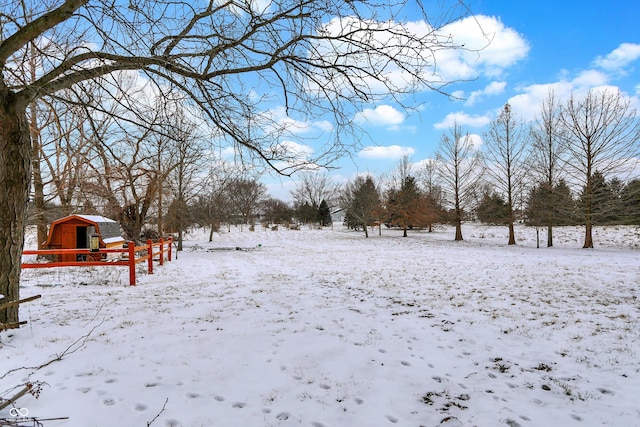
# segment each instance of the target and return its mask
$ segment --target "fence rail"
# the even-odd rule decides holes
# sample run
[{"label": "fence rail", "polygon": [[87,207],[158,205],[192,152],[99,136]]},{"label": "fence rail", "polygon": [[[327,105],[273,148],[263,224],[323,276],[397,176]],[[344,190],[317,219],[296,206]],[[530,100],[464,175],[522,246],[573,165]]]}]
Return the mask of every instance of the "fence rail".
[{"label": "fence rail", "polygon": [[[23,255],[36,255],[40,256],[57,255],[83,255],[85,260],[70,262],[53,261],[49,262],[29,263],[22,263],[21,267],[24,269],[31,268],[45,268],[68,267],[81,266],[79,267],[98,266],[106,267],[115,266],[125,266],[129,267],[129,282],[130,286],[136,286],[136,264],[147,261],[147,270],[148,274],[153,274],[153,267],[154,257],[158,256],[159,265],[163,265],[165,260],[172,261],[172,238],[167,239],[161,239],[157,242],[147,241],[145,245],[136,246],[134,242],[129,241],[126,248],[100,249],[94,252],[89,249],[59,249],[27,250],[23,251]],[[118,258],[114,259],[94,260],[93,256],[103,254],[120,254]],[[158,248],[157,252],[154,248]]]}]

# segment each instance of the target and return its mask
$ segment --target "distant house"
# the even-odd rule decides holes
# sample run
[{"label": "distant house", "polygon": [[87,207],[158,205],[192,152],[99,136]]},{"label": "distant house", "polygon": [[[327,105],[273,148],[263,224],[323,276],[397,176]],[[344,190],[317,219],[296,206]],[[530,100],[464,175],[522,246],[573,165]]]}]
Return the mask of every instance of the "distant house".
[{"label": "distant house", "polygon": [[[76,214],[61,218],[51,223],[47,239],[43,246],[46,249],[82,249],[89,248],[89,241],[91,234],[96,233],[99,238],[99,247],[108,249],[115,248],[122,248],[125,240],[122,235],[119,223],[111,219],[95,215],[78,215]],[[72,262],[78,260],[78,256],[74,254],[65,254],[57,257],[58,260],[64,262]]]}]

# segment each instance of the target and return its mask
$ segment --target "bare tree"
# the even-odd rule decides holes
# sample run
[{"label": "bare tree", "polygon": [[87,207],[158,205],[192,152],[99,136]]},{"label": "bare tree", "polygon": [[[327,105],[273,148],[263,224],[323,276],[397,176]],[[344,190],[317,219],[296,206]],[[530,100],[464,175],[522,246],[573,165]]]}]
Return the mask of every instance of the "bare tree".
[{"label": "bare tree", "polygon": [[431,216],[433,219],[428,225],[428,231],[433,232],[433,223],[444,222],[449,218],[444,206],[446,202],[443,189],[439,181],[438,166],[436,159],[426,159],[417,171],[417,180],[421,183],[423,195],[427,200],[428,209],[432,212]]},{"label": "bare tree", "polygon": [[223,162],[215,161],[215,159],[209,159],[210,167],[209,172],[206,178],[206,185],[202,194],[197,197],[196,203],[197,217],[201,225],[205,225],[210,227],[209,238],[210,243],[213,239],[213,233],[219,231],[221,223],[226,222],[230,228],[230,219],[232,212],[231,204],[226,190],[227,186],[237,175],[237,171],[231,166]]},{"label": "bare tree", "polygon": [[563,129],[560,119],[561,106],[552,89],[541,105],[539,115],[531,127],[532,145],[532,170],[541,186],[540,190],[547,195],[544,207],[547,220],[542,223],[547,226],[547,247],[553,247],[553,237],[554,213],[558,207],[554,205],[554,191],[561,178],[561,171],[564,147],[562,136]]},{"label": "bare tree", "polygon": [[[63,90],[76,87],[83,81],[96,80],[115,72],[138,70],[151,80],[162,84],[168,82],[177,87],[205,114],[212,127],[250,160],[255,158],[284,173],[289,173],[309,163],[321,164],[345,149],[343,136],[352,129],[353,107],[389,93],[398,95],[418,89],[442,90],[445,83],[433,71],[436,50],[458,48],[449,34],[439,34],[439,27],[447,22],[429,19],[428,32],[421,34],[412,33],[411,27],[395,20],[394,14],[402,10],[403,2],[359,2],[300,0],[279,0],[267,4],[242,0],[214,1],[134,0],[127,2],[89,0],[25,1],[5,2],[0,13],[0,198],[0,293],[10,300],[19,300],[20,263],[30,182],[32,150],[27,113],[28,105],[40,98],[61,95]],[[288,113],[310,118],[331,114],[335,118],[334,139],[313,158],[280,148],[279,137],[291,132],[291,127],[264,115],[252,85],[264,82],[279,90],[279,98]],[[35,81],[25,83],[23,77],[25,49],[36,47],[41,68]],[[443,5],[445,20],[468,12],[465,6],[456,0],[457,10]],[[0,320],[18,321],[17,307],[0,312]],[[42,48],[42,40],[52,40],[54,45]]]},{"label": "bare tree", "polygon": [[598,172],[604,176],[614,175],[630,171],[629,160],[633,161],[640,151],[640,124],[637,119],[636,111],[631,108],[631,101],[618,90],[590,90],[585,97],[579,98],[572,94],[560,116],[567,133],[565,139],[566,147],[571,157],[565,168],[576,183],[583,186],[583,201],[582,205],[585,223],[585,233],[584,248],[593,248],[592,230],[594,217],[594,175]]},{"label": "bare tree", "polygon": [[266,229],[271,223],[276,225],[283,224],[288,227],[294,215],[293,210],[289,205],[289,204],[281,200],[269,197],[262,203],[262,207],[264,215],[263,220],[263,225]]},{"label": "bare tree", "polygon": [[253,224],[261,205],[267,198],[266,186],[256,179],[242,178],[234,178],[226,185],[226,193],[231,205],[234,210],[234,214],[238,214],[242,217],[243,224]]},{"label": "bare tree", "polygon": [[[168,128],[166,133],[172,144],[165,154],[170,157],[165,161],[161,161],[162,153],[158,149],[158,164],[160,168],[164,167],[167,173],[158,174],[169,181],[168,186],[174,201],[180,208],[173,215],[173,219],[178,231],[177,250],[182,252],[183,236],[184,230],[188,225],[185,217],[188,210],[189,205],[196,195],[207,183],[202,177],[206,159],[204,151],[203,138],[197,131],[197,125],[187,117],[180,104],[175,103],[172,108],[171,103],[166,111],[169,115],[167,122]],[[158,201],[158,232],[162,237],[162,202],[161,197]],[[163,193],[162,188],[159,189],[159,198]]]},{"label": "bare tree", "polygon": [[337,193],[337,186],[331,180],[328,174],[314,171],[302,172],[298,175],[299,179],[294,190],[290,191],[296,206],[307,204],[317,209],[324,200],[331,205]]},{"label": "bare tree", "polygon": [[482,175],[482,166],[480,154],[474,145],[472,139],[468,133],[464,135],[461,127],[456,122],[446,134],[442,135],[436,156],[437,166],[439,170],[439,176],[443,186],[445,200],[453,207],[453,215],[452,219],[456,228],[454,241],[463,241],[462,224],[468,205],[475,200],[479,179]]},{"label": "bare tree", "polygon": [[524,192],[530,165],[528,158],[529,153],[527,142],[527,137],[524,133],[522,123],[517,120],[509,104],[505,104],[499,116],[491,123],[490,128],[484,137],[487,166],[487,174],[499,193],[503,195],[508,206],[508,224],[509,232],[508,245],[516,245],[514,226],[516,206],[520,206],[524,199]]}]

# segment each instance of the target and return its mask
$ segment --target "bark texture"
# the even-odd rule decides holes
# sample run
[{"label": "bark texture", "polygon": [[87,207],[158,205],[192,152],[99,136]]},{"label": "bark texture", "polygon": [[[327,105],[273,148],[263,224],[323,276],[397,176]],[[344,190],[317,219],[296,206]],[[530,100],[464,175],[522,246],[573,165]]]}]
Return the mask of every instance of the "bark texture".
[{"label": "bark texture", "polygon": [[[5,297],[0,302],[7,302],[19,299],[19,285],[24,237],[31,173],[30,166],[31,145],[28,123],[25,110],[17,107],[15,95],[10,90],[0,90],[0,192],[3,196],[0,200],[0,294]],[[0,323],[19,323],[18,306],[14,306],[0,311]]]}]

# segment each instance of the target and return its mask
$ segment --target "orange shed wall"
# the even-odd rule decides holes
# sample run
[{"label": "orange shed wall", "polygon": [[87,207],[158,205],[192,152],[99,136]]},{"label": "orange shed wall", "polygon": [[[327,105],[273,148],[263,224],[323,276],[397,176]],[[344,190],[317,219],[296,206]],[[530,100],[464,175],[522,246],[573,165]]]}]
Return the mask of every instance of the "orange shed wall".
[{"label": "orange shed wall", "polygon": [[[69,225],[74,227],[79,226],[92,226],[95,224],[77,219],[73,218],[66,221],[58,223],[52,225],[53,229],[54,230],[50,230],[51,238],[49,242],[49,247],[58,249],[62,248],[62,229],[65,225]],[[75,241],[73,247],[75,249]]]}]

